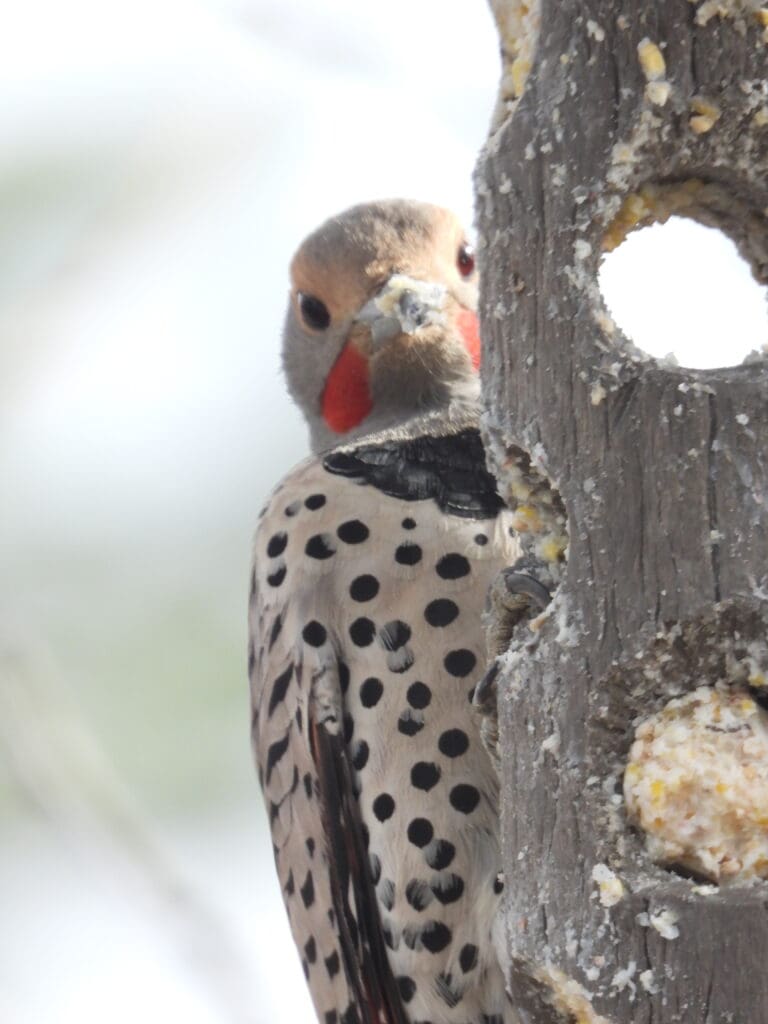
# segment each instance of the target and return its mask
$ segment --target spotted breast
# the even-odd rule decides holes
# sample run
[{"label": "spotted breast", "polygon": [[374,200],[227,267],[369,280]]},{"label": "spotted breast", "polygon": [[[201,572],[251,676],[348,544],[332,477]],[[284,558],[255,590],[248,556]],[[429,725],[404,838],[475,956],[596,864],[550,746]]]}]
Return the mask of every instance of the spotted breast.
[{"label": "spotted breast", "polygon": [[311,458],[288,475],[269,500],[258,527],[251,589],[249,666],[253,701],[253,738],[272,831],[277,871],[304,969],[321,1024],[364,1022],[430,1022],[434,1024],[509,1024],[517,1019],[508,1001],[491,934],[501,896],[497,777],[482,744],[470,700],[485,658],[480,616],[491,579],[520,555],[507,512],[487,471],[477,430],[466,429],[448,436],[372,439]]}]

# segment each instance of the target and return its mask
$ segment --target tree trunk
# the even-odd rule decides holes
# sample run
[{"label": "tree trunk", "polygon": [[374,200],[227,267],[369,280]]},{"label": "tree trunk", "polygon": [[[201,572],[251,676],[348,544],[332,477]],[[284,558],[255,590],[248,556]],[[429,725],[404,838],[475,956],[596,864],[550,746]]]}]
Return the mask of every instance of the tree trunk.
[{"label": "tree trunk", "polygon": [[[499,684],[509,983],[526,1024],[559,1022],[768,1024],[768,861],[751,855],[768,836],[767,758],[747,763],[768,734],[759,694],[768,677],[768,365],[764,354],[727,370],[688,370],[643,357],[624,339],[605,311],[596,282],[600,256],[631,228],[679,212],[728,232],[761,281],[768,277],[768,12],[749,0],[540,0],[491,0],[501,36],[505,72],[497,115],[476,178],[483,278],[481,306],[489,456],[532,550],[558,583],[553,603],[533,624],[517,627]],[[767,809],[743,813],[743,792]],[[671,759],[687,750],[688,769],[670,768]]]}]

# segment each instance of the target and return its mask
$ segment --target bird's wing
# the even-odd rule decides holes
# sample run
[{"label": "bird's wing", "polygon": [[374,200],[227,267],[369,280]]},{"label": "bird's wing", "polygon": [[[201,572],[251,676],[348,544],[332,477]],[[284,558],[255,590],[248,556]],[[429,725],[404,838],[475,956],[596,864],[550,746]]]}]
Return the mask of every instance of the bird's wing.
[{"label": "bird's wing", "polygon": [[256,761],[268,811],[278,874],[292,930],[321,1024],[406,1024],[407,1020],[389,964],[369,869],[365,837],[344,737],[343,692],[346,670],[332,627],[333,596],[331,578],[322,558],[314,560],[315,573],[307,571],[303,560],[292,563],[291,552],[302,550],[317,534],[304,535],[296,514],[322,468],[312,462],[301,465],[274,494],[257,529],[249,606],[249,671],[252,700],[252,735]]}]

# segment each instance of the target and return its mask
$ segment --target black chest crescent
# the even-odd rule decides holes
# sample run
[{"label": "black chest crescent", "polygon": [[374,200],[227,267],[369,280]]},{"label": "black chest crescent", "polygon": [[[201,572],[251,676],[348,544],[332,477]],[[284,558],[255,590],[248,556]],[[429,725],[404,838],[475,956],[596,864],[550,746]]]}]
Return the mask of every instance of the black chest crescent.
[{"label": "black chest crescent", "polygon": [[496,480],[485,467],[485,454],[478,430],[467,430],[458,434],[438,437],[427,435],[408,440],[391,440],[330,453],[323,458],[323,466],[328,472],[349,478],[363,485],[367,484],[390,496],[409,501],[433,499],[442,511],[468,519],[487,519],[496,517],[505,505],[497,490]]}]

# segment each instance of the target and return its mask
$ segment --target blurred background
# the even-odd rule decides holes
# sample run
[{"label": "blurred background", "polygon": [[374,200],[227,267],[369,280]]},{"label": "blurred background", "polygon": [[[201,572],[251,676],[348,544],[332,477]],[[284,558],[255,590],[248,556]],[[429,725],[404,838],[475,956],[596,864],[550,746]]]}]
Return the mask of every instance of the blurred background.
[{"label": "blurred background", "polygon": [[[360,200],[391,195],[419,197],[452,206],[471,222],[471,171],[491,115],[498,71],[495,34],[486,5],[390,0],[384,8],[343,0],[86,0],[28,0],[5,10],[0,45],[0,877],[0,1020],[12,1024],[157,1022],[286,1024],[312,1017],[274,878],[265,818],[251,764],[245,662],[245,602],[251,534],[257,511],[274,482],[307,451],[303,424],[286,399],[278,363],[289,256],[304,234],[331,213]],[[748,351],[767,341],[765,298],[726,239],[686,221],[637,233],[606,262],[602,283],[613,312],[640,345],[663,356],[681,342],[680,361],[708,365],[732,361],[736,341]],[[684,267],[697,283],[685,305],[676,293]]]}]

